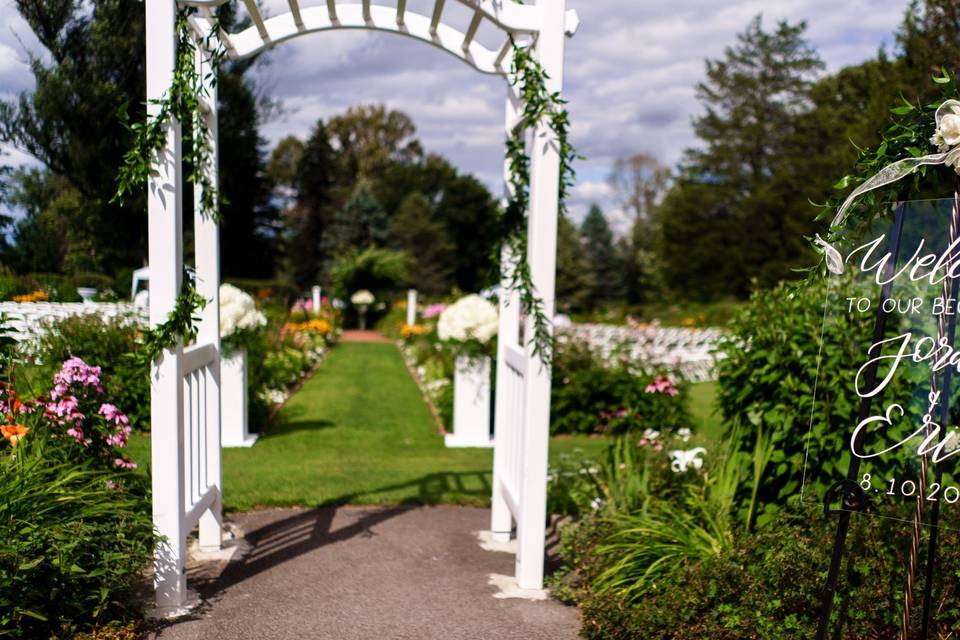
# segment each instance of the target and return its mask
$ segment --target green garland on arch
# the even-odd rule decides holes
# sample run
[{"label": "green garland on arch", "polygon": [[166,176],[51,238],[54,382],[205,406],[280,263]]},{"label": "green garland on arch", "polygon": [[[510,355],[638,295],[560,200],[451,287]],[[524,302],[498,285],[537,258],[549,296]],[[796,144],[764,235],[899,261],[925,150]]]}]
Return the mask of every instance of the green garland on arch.
[{"label": "green garland on arch", "polygon": [[126,196],[145,187],[151,174],[155,171],[159,157],[166,145],[167,125],[171,120],[191,124],[183,133],[183,145],[187,150],[184,158],[190,169],[186,177],[187,181],[202,188],[200,207],[201,214],[219,222],[220,216],[216,186],[205,169],[212,162],[215,152],[210,140],[210,132],[201,106],[203,98],[210,98],[204,80],[212,87],[216,85],[217,73],[226,53],[218,38],[219,22],[215,22],[204,41],[205,47],[210,53],[210,71],[205,79],[197,73],[195,61],[197,50],[195,35],[189,24],[189,17],[197,10],[188,8],[179,10],[176,19],[177,46],[172,84],[160,98],[151,100],[149,104],[156,107],[158,111],[142,122],[130,123],[126,104],[120,109],[119,116],[134,137],[133,145],[125,154],[117,178],[117,189],[112,200],[122,204]]},{"label": "green garland on arch", "polygon": [[[173,81],[161,98],[149,102],[158,109],[143,122],[130,123],[126,105],[121,108],[118,115],[133,135],[133,145],[124,156],[117,178],[117,189],[112,200],[124,204],[125,197],[144,187],[154,171],[167,141],[167,126],[170,121],[191,123],[182,136],[187,152],[184,158],[190,168],[186,180],[202,189],[199,205],[201,215],[220,222],[219,202],[217,187],[205,169],[212,162],[215,152],[210,140],[210,133],[201,105],[202,99],[209,97],[204,81],[215,87],[218,69],[226,54],[217,37],[220,25],[216,21],[204,42],[211,54],[209,75],[205,79],[198,74],[195,65],[197,45],[188,19],[196,9],[183,9],[178,12],[176,20],[177,45]],[[141,346],[135,357],[138,362],[148,363],[160,358],[165,349],[173,348],[179,342],[188,343],[195,339],[197,332],[197,313],[209,302],[197,292],[193,273],[185,269],[180,292],[164,323],[145,331]]]},{"label": "green garland on arch", "polygon": [[511,38],[513,56],[508,79],[519,91],[524,109],[506,141],[506,158],[509,169],[509,199],[501,214],[500,227],[502,241],[509,249],[514,261],[513,265],[504,265],[509,271],[505,274],[509,290],[518,292],[523,311],[533,319],[533,334],[530,338],[534,354],[545,364],[551,363],[553,342],[550,327],[552,320],[546,317],[543,303],[533,282],[527,255],[527,224],[530,199],[530,158],[526,142],[527,133],[544,122],[556,136],[560,156],[559,215],[566,214],[566,201],[575,179],[573,163],[579,156],[569,140],[569,115],[564,106],[566,102],[558,92],[552,92],[547,88],[548,75],[542,66],[531,53],[530,48],[519,45]]}]

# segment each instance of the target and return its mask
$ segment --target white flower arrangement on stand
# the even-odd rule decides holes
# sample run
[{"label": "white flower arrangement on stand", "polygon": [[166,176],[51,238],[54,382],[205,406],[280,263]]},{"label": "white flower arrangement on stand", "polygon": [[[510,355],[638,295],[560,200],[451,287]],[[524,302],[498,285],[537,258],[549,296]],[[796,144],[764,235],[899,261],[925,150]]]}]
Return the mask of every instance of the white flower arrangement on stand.
[{"label": "white flower arrangement on stand", "polygon": [[[439,318],[437,328],[438,336],[442,341],[456,344],[462,350],[456,357],[454,389],[453,433],[445,436],[445,444],[449,447],[491,447],[492,443],[490,428],[491,368],[491,359],[485,348],[497,334],[499,318],[497,308],[488,301],[477,295],[471,293],[444,309]],[[478,344],[482,349],[469,349]]]},{"label": "white flower arrangement on stand", "polygon": [[358,310],[361,330],[366,330],[366,316],[369,306],[374,303],[375,299],[374,295],[369,290],[361,289],[354,293],[351,297],[350,301]]},{"label": "white flower arrangement on stand", "polygon": [[[256,442],[258,435],[249,433],[247,357],[246,351],[241,348],[222,349],[221,360],[221,392],[222,396],[221,417],[222,447],[250,447]],[[255,330],[267,324],[267,318],[257,308],[253,297],[233,285],[223,284],[220,288],[220,329],[221,339],[228,340],[244,331]]]}]

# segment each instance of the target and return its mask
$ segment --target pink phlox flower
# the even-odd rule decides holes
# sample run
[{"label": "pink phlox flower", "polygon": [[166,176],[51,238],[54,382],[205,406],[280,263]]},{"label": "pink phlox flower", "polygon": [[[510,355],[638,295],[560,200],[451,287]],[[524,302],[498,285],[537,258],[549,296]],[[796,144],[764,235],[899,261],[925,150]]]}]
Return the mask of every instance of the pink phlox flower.
[{"label": "pink phlox flower", "polygon": [[63,363],[61,370],[54,377],[55,386],[50,395],[55,400],[66,394],[73,384],[86,388],[92,388],[97,394],[102,394],[103,390],[100,383],[100,377],[103,370],[98,366],[90,366],[79,357],[72,357]]}]

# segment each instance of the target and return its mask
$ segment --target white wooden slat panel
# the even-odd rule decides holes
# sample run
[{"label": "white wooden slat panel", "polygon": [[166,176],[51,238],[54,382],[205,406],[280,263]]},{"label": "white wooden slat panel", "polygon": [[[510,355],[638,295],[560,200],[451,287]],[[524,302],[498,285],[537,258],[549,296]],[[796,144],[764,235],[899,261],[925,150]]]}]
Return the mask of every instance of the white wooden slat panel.
[{"label": "white wooden slat panel", "polygon": [[[496,66],[496,54],[476,41],[472,42],[465,51],[462,47],[465,34],[440,22],[435,32],[431,29],[430,18],[409,11],[405,13],[402,25],[397,22],[398,11],[393,8],[374,5],[370,6],[370,20],[365,19],[362,4],[346,4],[336,8],[335,18],[331,19],[328,8],[320,7],[302,8],[301,13],[303,28],[298,27],[289,13],[267,19],[264,23],[272,45],[305,33],[342,28],[370,29],[399,34],[421,40],[444,50],[484,73],[503,75],[503,71]],[[238,58],[249,57],[263,50],[265,42],[255,27],[250,27],[230,37]]]}]

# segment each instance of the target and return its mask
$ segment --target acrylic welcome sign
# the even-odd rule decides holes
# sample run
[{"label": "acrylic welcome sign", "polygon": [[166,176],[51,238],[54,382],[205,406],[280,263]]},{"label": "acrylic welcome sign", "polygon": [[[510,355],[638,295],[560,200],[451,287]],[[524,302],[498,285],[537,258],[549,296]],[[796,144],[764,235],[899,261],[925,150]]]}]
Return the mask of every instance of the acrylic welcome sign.
[{"label": "acrylic welcome sign", "polygon": [[902,634],[908,634],[913,608],[920,616],[920,637],[926,638],[932,613],[931,596],[936,570],[937,531],[943,527],[960,528],[960,374],[960,351],[956,339],[960,300],[960,197],[953,199],[914,201],[893,205],[871,225],[851,225],[828,245],[823,242],[829,272],[815,385],[812,394],[801,484],[802,501],[823,501],[824,511],[836,515],[836,534],[823,592],[817,640],[826,639],[852,517],[880,518],[903,522],[904,577],[900,611]]},{"label": "acrylic welcome sign", "polygon": [[936,525],[941,509],[960,509],[960,417],[955,410],[956,388],[960,386],[960,350],[955,345],[956,322],[960,307],[957,286],[960,281],[960,243],[954,199],[902,202],[870,227],[849,230],[827,250],[830,275],[824,307],[823,334],[818,361],[819,380],[830,380],[814,389],[807,439],[801,494],[805,500],[824,500],[828,509],[894,517]]}]

